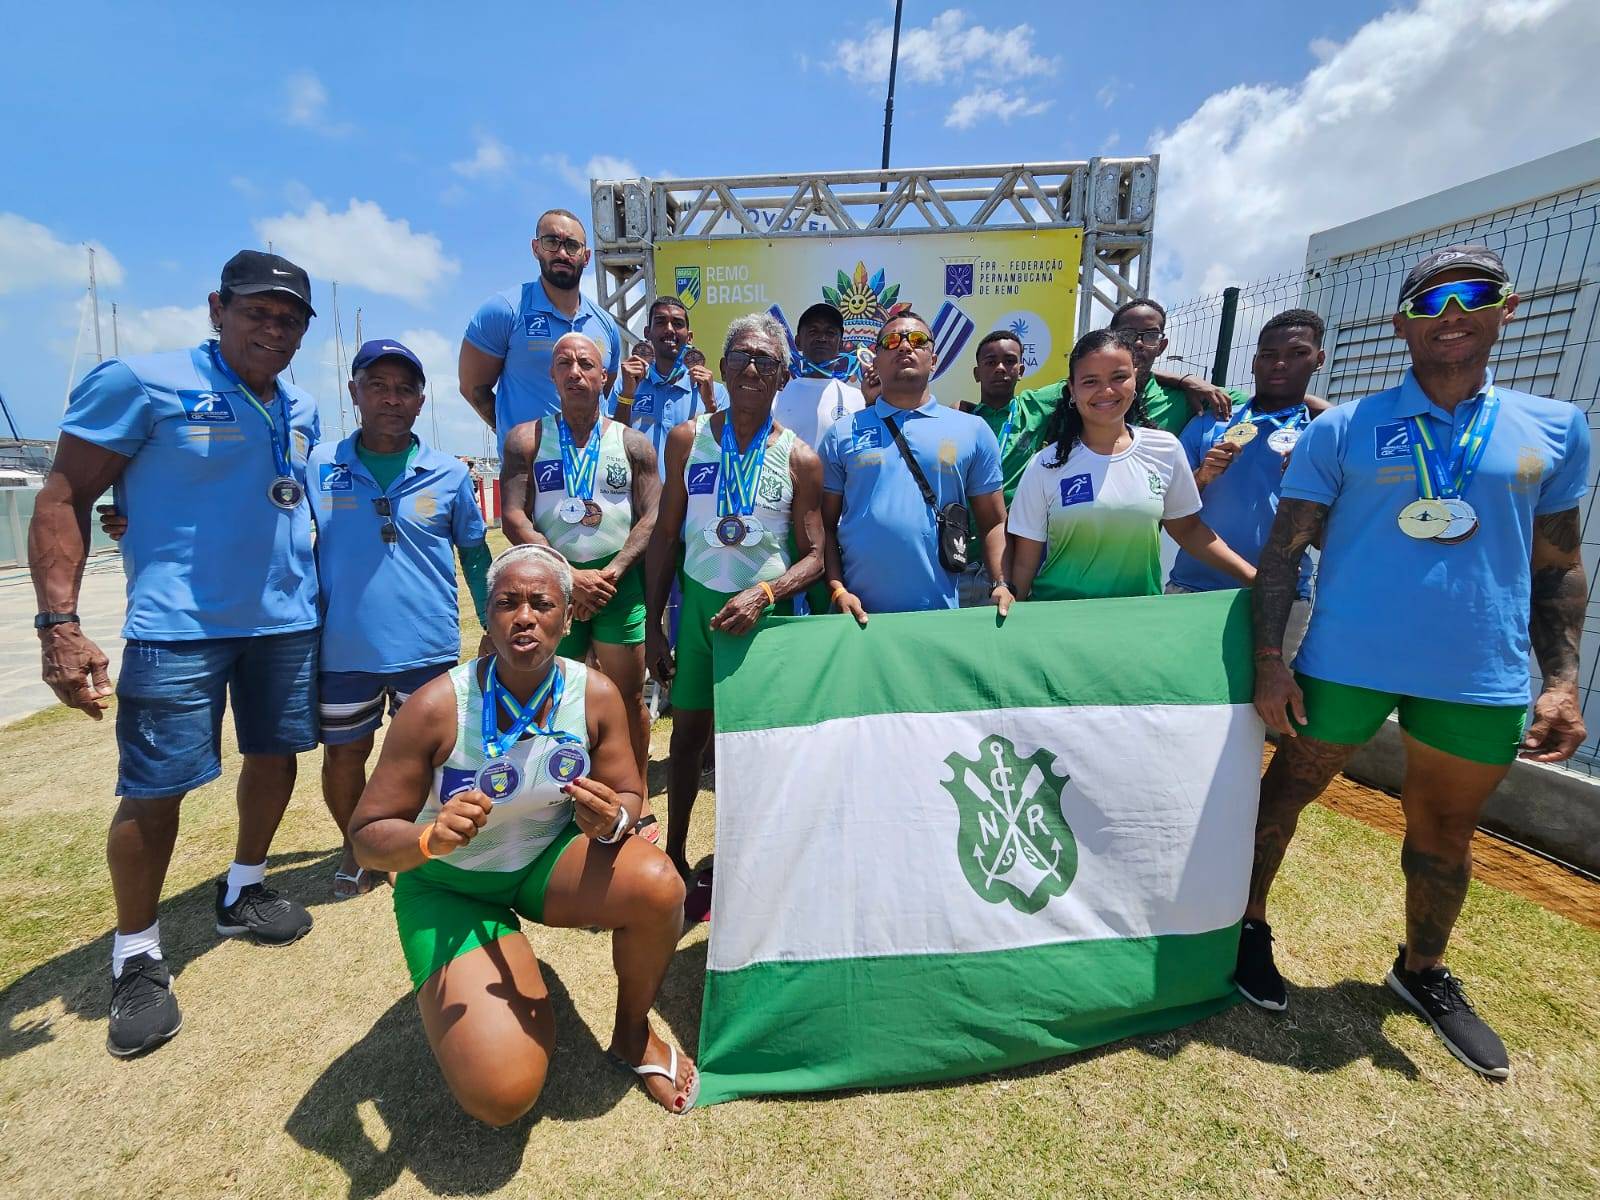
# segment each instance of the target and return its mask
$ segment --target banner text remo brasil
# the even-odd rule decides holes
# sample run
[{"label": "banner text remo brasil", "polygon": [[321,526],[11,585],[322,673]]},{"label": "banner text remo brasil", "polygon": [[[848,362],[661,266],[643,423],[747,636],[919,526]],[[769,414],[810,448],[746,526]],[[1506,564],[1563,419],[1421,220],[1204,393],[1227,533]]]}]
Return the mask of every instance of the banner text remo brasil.
[{"label": "banner text remo brasil", "polygon": [[1475,510],[1463,497],[1479,466],[1496,421],[1499,403],[1495,390],[1491,387],[1484,397],[1479,408],[1451,447],[1448,462],[1442,455],[1425,420],[1418,415],[1406,419],[1421,497],[1402,508],[1397,518],[1400,530],[1410,537],[1448,545],[1459,544],[1472,536],[1479,526]]},{"label": "banner text remo brasil", "polygon": [[[565,677],[558,663],[553,660],[548,673],[525,706],[519,704],[497,681],[496,658],[491,657],[487,667],[483,692],[481,734],[486,761],[477,773],[474,782],[479,791],[495,803],[508,799],[520,789],[522,779],[517,767],[504,755],[529,731],[554,740],[558,744],[544,757],[543,768],[553,783],[561,786],[589,773],[591,759],[577,737],[554,727],[565,689]],[[498,732],[497,711],[504,706],[512,724],[504,733]],[[536,724],[536,714],[547,698],[550,702],[548,726]]]},{"label": "banner text remo brasil", "polygon": [[266,493],[273,504],[286,511],[294,511],[304,498],[304,488],[293,475],[288,453],[289,437],[287,414],[288,404],[279,395],[281,425],[223,358],[216,340],[209,343],[210,354],[219,372],[223,374],[267,423],[271,444],[275,474]]}]

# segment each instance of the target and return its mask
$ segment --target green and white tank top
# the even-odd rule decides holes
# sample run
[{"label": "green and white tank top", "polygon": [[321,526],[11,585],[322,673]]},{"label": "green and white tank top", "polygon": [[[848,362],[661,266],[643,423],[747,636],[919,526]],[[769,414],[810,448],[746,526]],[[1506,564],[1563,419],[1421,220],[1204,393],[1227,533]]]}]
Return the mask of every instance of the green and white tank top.
[{"label": "green and white tank top", "polygon": [[[573,818],[573,801],[545,769],[546,760],[558,744],[554,738],[536,734],[522,738],[503,755],[514,766],[517,778],[506,796],[495,803],[485,825],[469,843],[441,860],[459,869],[504,872],[519,870],[531,864]],[[456,698],[458,724],[455,746],[445,763],[435,769],[432,790],[416,821],[419,826],[432,823],[448,797],[476,786],[477,773],[487,762],[482,739],[482,689],[478,681],[478,660],[468,660],[449,672]],[[574,736],[589,750],[585,705],[587,669],[583,663],[560,657],[565,686],[553,727]]]},{"label": "green and white tank top", "polygon": [[757,489],[757,500],[752,515],[762,528],[752,545],[723,546],[711,532],[719,518],[718,503],[721,445],[711,432],[711,414],[696,417],[695,436],[685,468],[687,501],[682,534],[686,575],[714,592],[736,592],[779,577],[791,566],[790,533],[793,484],[789,467],[790,451],[797,437],[788,427],[768,445]]},{"label": "green and white tank top", "polygon": [[568,497],[562,466],[560,436],[554,414],[540,419],[540,438],[532,473],[531,514],[535,529],[571,561],[585,563],[610,558],[622,548],[633,525],[631,466],[623,442],[624,425],[604,418],[598,431],[590,434],[601,438],[600,458],[596,468],[592,502],[599,508],[582,522],[567,522],[557,511]]}]

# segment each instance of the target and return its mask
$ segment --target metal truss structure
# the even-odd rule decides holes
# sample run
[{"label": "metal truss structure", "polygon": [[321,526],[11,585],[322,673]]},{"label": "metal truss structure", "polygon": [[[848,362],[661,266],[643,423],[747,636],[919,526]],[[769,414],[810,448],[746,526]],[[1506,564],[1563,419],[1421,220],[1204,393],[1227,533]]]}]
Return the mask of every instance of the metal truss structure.
[{"label": "metal truss structure", "polygon": [[592,180],[593,236],[598,258],[598,300],[633,338],[642,327],[644,310],[657,291],[651,250],[660,243],[709,239],[870,236],[1072,227],[1084,231],[1077,329],[1093,327],[1097,306],[1107,314],[1126,300],[1147,294],[1159,158],[1152,156],[1039,163],[657,180]]}]

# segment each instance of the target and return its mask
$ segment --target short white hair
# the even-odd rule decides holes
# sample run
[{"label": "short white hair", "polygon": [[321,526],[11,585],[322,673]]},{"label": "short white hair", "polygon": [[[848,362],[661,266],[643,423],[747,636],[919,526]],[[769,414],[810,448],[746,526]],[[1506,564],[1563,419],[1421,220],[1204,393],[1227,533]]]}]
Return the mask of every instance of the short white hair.
[{"label": "short white hair", "polygon": [[552,348],[552,361],[562,342],[572,339],[580,339],[589,343],[603,369],[606,357],[605,352],[596,339],[589,335],[577,330],[573,330],[564,334],[556,340]]},{"label": "short white hair", "polygon": [[787,365],[789,358],[788,341],[782,326],[769,312],[754,312],[745,316],[737,318],[730,323],[726,334],[723,353],[725,357],[737,337],[748,334],[753,334],[769,343],[776,358]]},{"label": "short white hair", "polygon": [[565,603],[570,605],[572,592],[572,571],[568,560],[552,547],[542,544],[524,544],[513,546],[499,554],[492,562],[487,573],[487,588],[490,595],[494,593],[498,580],[505,570],[517,564],[532,559],[548,567],[555,575]]}]

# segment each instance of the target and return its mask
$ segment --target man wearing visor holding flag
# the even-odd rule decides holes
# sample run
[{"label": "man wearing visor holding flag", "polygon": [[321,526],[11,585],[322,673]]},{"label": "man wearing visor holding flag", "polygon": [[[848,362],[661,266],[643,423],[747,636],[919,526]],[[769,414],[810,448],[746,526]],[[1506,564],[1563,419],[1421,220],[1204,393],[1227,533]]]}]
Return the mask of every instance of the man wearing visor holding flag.
[{"label": "man wearing visor holding flag", "polygon": [[[1442,959],[1471,877],[1471,840],[1481,808],[1517,756],[1550,763],[1568,759],[1585,738],[1577,685],[1579,642],[1586,598],[1578,506],[1587,489],[1590,432],[1580,407],[1498,386],[1489,368],[1490,353],[1519,300],[1499,256],[1483,245],[1453,245],[1428,255],[1405,277],[1393,322],[1412,361],[1401,385],[1334,409],[1307,426],[1290,461],[1273,530],[1263,551],[1254,592],[1257,709],[1282,740],[1262,782],[1253,871],[1239,953],[1236,985],[1257,1006],[1281,1011],[1289,998],[1273,960],[1265,900],[1301,812],[1397,708],[1407,758],[1401,800],[1407,826],[1400,862],[1406,878],[1405,938],[1386,981],[1468,1067],[1493,1078],[1509,1075],[1509,1060],[1500,1037],[1475,1011]],[[1303,554],[1311,544],[1323,547],[1311,625],[1291,670],[1280,650]],[[1544,680],[1526,732],[1530,641]]]}]

